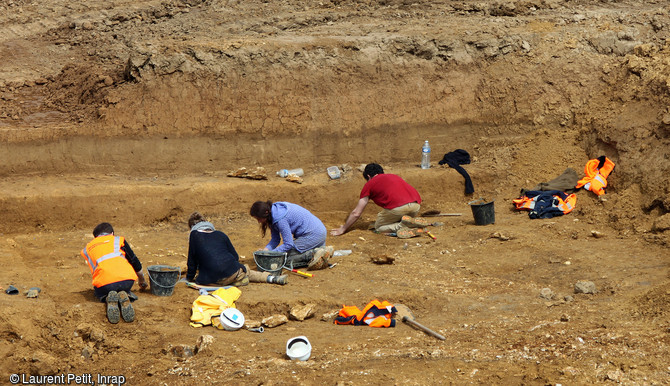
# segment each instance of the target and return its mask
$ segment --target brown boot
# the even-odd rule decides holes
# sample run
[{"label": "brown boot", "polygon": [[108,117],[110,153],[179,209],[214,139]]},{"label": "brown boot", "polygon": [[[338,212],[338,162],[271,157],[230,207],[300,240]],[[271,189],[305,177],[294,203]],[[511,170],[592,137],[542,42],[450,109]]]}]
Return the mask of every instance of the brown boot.
[{"label": "brown boot", "polygon": [[124,291],[118,292],[119,304],[121,315],[125,322],[130,322],[134,321],[135,313],[128,294]]},{"label": "brown boot", "polygon": [[119,298],[117,291],[110,291],[106,297],[105,302],[106,300],[106,311],[107,317],[110,323],[115,324],[120,321]]},{"label": "brown boot", "polygon": [[309,263],[307,269],[310,270],[318,270],[326,268],[328,265],[328,258],[330,257],[328,253],[328,249],[325,247],[320,247],[315,249],[314,255],[312,259]]},{"label": "brown boot", "polygon": [[420,228],[428,226],[432,224],[432,223],[427,220],[423,218],[417,217],[413,217],[406,215],[402,217],[401,222],[403,226],[411,228]]},{"label": "brown boot", "polygon": [[396,236],[400,239],[404,239],[411,238],[419,236],[419,230],[415,228],[411,228],[405,227],[403,226],[396,231]]}]

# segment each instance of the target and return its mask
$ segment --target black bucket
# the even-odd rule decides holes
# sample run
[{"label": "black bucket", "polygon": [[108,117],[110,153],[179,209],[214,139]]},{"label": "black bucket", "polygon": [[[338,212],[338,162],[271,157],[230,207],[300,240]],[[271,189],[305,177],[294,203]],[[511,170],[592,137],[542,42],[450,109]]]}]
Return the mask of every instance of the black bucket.
[{"label": "black bucket", "polygon": [[474,218],[476,225],[486,225],[495,223],[495,218],[494,201],[487,202],[482,198],[478,199],[480,200],[475,200],[468,203],[470,205]]},{"label": "black bucket", "polygon": [[265,272],[269,272],[271,276],[276,276],[281,275],[282,270],[287,260],[287,253],[283,252],[269,251],[257,251],[253,253],[255,264],[259,270]]},{"label": "black bucket", "polygon": [[150,283],[151,293],[157,296],[172,296],[174,288],[180,277],[180,268],[164,265],[153,265],[148,267],[147,268]]}]

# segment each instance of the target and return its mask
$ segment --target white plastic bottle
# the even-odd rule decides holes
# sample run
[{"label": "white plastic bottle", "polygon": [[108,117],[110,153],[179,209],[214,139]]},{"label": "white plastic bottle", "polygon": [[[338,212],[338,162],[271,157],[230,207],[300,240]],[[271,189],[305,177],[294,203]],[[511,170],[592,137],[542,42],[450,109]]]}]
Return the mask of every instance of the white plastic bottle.
[{"label": "white plastic bottle", "polygon": [[299,169],[283,169],[279,170],[276,174],[280,177],[284,178],[288,176],[290,174],[294,174],[298,176],[303,176],[304,172],[302,168],[297,168]]},{"label": "white plastic bottle", "polygon": [[428,140],[426,140],[422,148],[422,153],[421,168],[424,169],[429,169],[430,167],[430,158],[431,148]]}]

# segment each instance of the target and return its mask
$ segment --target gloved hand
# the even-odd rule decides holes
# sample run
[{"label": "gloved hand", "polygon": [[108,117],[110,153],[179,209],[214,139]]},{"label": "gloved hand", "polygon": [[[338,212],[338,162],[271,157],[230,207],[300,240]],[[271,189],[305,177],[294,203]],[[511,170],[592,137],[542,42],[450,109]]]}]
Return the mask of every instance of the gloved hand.
[{"label": "gloved hand", "polygon": [[148,287],[148,285],[144,276],[143,272],[139,271],[141,272],[137,272],[138,278],[138,284],[140,288],[141,291],[145,291]]}]

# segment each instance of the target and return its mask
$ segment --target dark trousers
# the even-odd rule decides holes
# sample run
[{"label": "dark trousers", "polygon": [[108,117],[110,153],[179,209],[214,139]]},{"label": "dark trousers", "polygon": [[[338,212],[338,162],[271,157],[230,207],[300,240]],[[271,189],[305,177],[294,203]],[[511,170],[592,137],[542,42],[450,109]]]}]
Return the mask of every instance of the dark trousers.
[{"label": "dark trousers", "polygon": [[118,282],[112,283],[99,287],[94,287],[95,295],[101,302],[104,302],[109,292],[114,291],[119,292],[124,291],[131,295],[131,289],[135,282],[134,280],[124,280]]},{"label": "dark trousers", "polygon": [[308,266],[314,255],[316,248],[308,250],[302,253],[294,249],[288,252],[286,266],[290,268],[304,268]]}]

